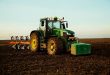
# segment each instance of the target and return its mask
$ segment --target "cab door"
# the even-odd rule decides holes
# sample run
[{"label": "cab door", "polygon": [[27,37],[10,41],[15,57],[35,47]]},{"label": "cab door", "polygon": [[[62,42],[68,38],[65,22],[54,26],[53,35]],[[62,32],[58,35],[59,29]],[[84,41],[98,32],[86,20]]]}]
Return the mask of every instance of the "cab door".
[{"label": "cab door", "polygon": [[44,37],[47,35],[45,35],[46,33],[46,20],[41,20],[39,29],[43,31]]}]

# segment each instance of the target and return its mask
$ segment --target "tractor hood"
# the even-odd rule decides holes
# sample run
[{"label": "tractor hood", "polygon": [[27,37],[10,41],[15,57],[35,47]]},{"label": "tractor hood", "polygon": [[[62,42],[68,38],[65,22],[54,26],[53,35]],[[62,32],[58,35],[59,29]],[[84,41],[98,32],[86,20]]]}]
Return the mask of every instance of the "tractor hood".
[{"label": "tractor hood", "polygon": [[67,35],[74,35],[75,33],[73,31],[65,29],[65,30],[62,31],[67,33]]},{"label": "tractor hood", "polygon": [[75,33],[73,31],[65,29],[53,29],[53,35],[59,36],[63,36],[65,34],[70,35],[74,35]]}]

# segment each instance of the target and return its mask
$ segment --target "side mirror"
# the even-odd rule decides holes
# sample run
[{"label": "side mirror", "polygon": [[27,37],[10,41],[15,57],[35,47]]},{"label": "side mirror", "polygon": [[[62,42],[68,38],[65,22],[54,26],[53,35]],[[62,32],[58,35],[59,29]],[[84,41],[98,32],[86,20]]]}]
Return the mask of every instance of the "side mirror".
[{"label": "side mirror", "polygon": [[66,23],[66,28],[68,28],[68,23]]}]

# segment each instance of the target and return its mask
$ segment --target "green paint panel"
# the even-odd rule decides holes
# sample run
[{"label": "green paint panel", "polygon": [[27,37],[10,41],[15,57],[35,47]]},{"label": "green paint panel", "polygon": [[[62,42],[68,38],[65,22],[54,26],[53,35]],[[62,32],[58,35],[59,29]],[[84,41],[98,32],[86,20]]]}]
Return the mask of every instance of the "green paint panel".
[{"label": "green paint panel", "polygon": [[71,54],[75,55],[79,55],[90,54],[91,52],[91,44],[81,43],[75,43],[70,46],[72,46],[71,49]]},{"label": "green paint panel", "polygon": [[53,29],[53,33],[52,34],[57,36],[60,37],[61,36],[61,32],[63,32],[63,30],[59,29]]}]

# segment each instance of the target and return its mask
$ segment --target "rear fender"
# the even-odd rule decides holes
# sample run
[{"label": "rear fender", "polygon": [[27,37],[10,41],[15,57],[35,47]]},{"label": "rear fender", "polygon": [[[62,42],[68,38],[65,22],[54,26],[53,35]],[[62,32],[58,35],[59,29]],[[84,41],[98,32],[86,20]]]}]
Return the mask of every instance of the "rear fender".
[{"label": "rear fender", "polygon": [[38,33],[39,37],[42,36],[43,36],[43,32],[38,30],[34,30],[29,34],[31,35],[33,33]]}]

